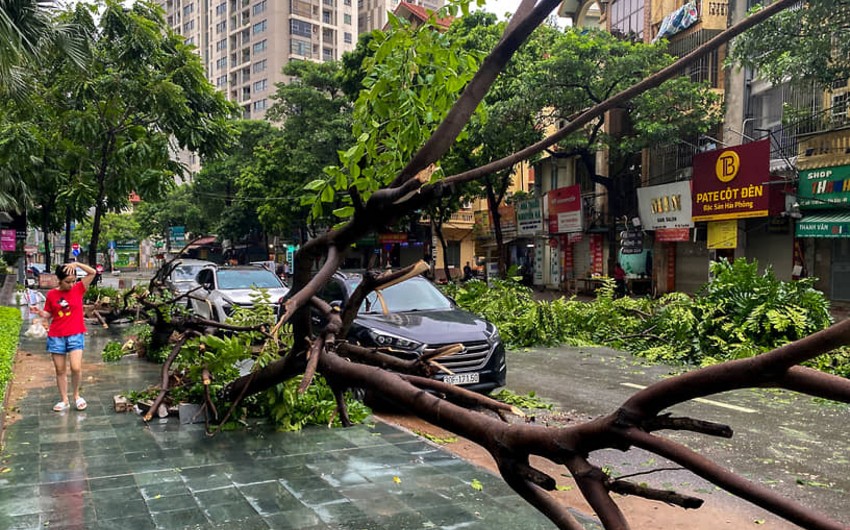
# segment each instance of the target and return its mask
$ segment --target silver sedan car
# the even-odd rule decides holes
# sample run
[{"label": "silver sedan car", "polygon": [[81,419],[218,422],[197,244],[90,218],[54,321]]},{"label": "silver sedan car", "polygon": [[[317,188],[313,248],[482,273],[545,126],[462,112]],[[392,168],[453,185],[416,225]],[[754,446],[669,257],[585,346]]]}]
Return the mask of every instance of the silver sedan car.
[{"label": "silver sedan car", "polygon": [[196,276],[195,281],[202,287],[190,295],[192,309],[200,317],[223,322],[231,315],[237,306],[250,307],[254,304],[251,296],[256,288],[267,290],[276,315],[280,299],[290,291],[277,276],[266,268],[255,266],[217,266],[213,265],[202,269]]}]

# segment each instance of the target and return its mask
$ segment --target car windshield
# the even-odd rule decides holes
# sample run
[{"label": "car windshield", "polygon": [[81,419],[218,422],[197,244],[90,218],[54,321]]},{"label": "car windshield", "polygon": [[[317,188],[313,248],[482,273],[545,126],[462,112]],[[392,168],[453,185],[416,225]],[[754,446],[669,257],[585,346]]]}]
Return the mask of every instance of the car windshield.
[{"label": "car windshield", "polygon": [[254,270],[236,270],[220,269],[218,272],[218,288],[226,290],[229,289],[249,289],[253,287],[262,288],[278,288],[282,287],[281,283],[275,275],[269,271],[260,269]]},{"label": "car windshield", "polygon": [[[389,312],[404,312],[426,310],[443,310],[452,308],[451,302],[430,282],[422,278],[413,278],[383,290],[382,293]],[[382,313],[382,306],[376,295],[373,291],[364,301],[359,310],[360,314],[375,313]],[[354,281],[352,287],[356,287],[358,281]]]},{"label": "car windshield", "polygon": [[177,266],[171,273],[171,277],[173,281],[192,281],[203,266],[203,265],[184,265]]}]

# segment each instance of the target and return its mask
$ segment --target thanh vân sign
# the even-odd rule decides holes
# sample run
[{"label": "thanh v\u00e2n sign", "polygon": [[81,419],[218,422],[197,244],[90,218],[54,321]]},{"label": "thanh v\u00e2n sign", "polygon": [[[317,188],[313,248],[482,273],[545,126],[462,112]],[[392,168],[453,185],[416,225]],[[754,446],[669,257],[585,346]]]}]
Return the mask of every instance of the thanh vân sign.
[{"label": "thanh v\u00e2n sign", "polygon": [[708,221],[769,216],[770,207],[770,195],[775,194],[768,183],[770,179],[769,170],[770,142],[768,139],[741,145],[703,153],[693,156],[693,221]]}]

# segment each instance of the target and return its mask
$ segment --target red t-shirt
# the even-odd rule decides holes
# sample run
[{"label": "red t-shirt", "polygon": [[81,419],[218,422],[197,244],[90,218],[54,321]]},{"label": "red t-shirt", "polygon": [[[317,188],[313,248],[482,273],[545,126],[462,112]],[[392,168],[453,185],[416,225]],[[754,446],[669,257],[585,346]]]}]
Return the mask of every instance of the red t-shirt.
[{"label": "red t-shirt", "polygon": [[82,282],[78,282],[68,291],[61,291],[58,287],[47,292],[44,310],[50,313],[52,318],[48,332],[49,337],[65,337],[86,332],[83,311],[83,298],[86,288]]}]

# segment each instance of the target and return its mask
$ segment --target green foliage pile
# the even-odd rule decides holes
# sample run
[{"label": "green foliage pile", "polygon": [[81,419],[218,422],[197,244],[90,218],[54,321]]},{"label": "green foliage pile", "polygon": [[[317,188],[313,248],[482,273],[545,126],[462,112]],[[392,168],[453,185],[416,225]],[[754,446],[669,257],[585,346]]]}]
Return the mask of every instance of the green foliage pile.
[{"label": "green foliage pile", "polygon": [[115,288],[106,286],[90,286],[86,291],[84,297],[84,303],[91,304],[100,301],[101,303],[114,304],[120,303],[121,297],[119,290]]},{"label": "green foliage pile", "polygon": [[116,341],[109,341],[102,351],[101,355],[104,362],[114,362],[119,360],[127,353],[123,350],[121,342]]},{"label": "green foliage pile", "polygon": [[12,374],[12,367],[18,344],[20,330],[23,322],[20,310],[10,307],[0,307],[0,396],[5,395],[6,384],[11,380]]},{"label": "green foliage pile", "polygon": [[[291,346],[291,336],[285,327],[278,342],[267,341],[261,332],[247,332],[229,333],[218,336],[208,335],[188,341],[177,356],[173,366],[176,377],[170,393],[173,400],[203,404],[205,399],[204,370],[210,373],[209,395],[221,415],[231,407],[219,397],[227,384],[239,377],[241,368],[255,370],[279,359],[279,351]],[[297,393],[300,378],[281,383],[265,392],[248,398],[242,404],[237,420],[247,417],[266,417],[280,430],[298,430],[308,424],[340,426],[339,419],[335,417],[335,402],[331,389],[321,377],[316,377],[303,395]],[[227,320],[228,324],[242,326],[265,324],[270,328],[276,321],[268,293],[258,288],[252,295],[253,307],[235,307],[234,312]],[[371,411],[349,394],[346,398],[349,415],[354,423],[362,422]]]},{"label": "green foliage pile", "polygon": [[[602,345],[630,352],[653,361],[705,365],[757,355],[830,326],[829,301],[813,287],[814,279],[809,278],[790,282],[779,281],[769,267],[760,275],[757,262],[739,259],[731,263],[725,260],[710,263],[711,280],[692,297],[682,293],[670,293],[656,299],[644,298],[615,297],[613,280],[604,281],[593,303],[563,298],[552,301],[535,301],[530,290],[511,280],[491,282],[491,286],[479,281],[447,286],[445,291],[463,307],[493,322],[510,348],[564,344],[581,345]],[[850,375],[850,347],[812,361],[809,365],[824,371],[844,376]]]}]

